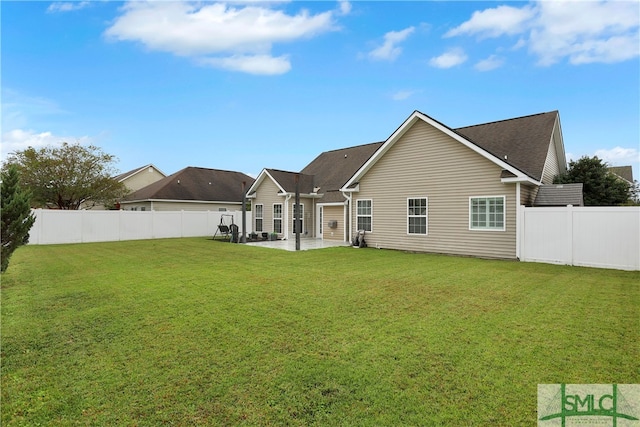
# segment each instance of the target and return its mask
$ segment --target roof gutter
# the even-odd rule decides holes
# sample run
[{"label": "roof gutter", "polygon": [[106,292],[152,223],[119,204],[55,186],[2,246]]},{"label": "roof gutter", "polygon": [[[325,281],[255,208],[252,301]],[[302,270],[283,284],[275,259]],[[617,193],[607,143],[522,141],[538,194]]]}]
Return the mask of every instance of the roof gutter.
[{"label": "roof gutter", "polygon": [[179,203],[191,203],[206,204],[215,203],[232,204],[236,204],[241,205],[241,202],[226,201],[222,201],[210,200],[212,201],[204,200],[189,200],[167,199],[141,199],[137,200],[128,200],[118,202],[121,204],[129,204],[134,203],[149,202],[151,203],[156,202]]},{"label": "roof gutter", "polygon": [[501,183],[507,184],[512,183],[525,183],[532,184],[538,186],[542,185],[542,182],[533,179],[527,176],[515,176],[517,177],[513,177],[501,178]]}]

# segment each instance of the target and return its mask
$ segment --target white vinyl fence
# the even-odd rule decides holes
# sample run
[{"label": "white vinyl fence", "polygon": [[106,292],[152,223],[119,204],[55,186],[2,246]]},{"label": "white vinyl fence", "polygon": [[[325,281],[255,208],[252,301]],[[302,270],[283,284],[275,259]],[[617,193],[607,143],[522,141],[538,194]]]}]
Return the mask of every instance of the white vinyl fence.
[{"label": "white vinyl fence", "polygon": [[[640,270],[640,207],[568,207],[538,208],[520,207],[518,214],[520,226],[518,241],[520,260],[525,261],[628,270]],[[232,221],[242,229],[242,213],[238,211],[228,212],[206,211],[68,211],[39,209],[34,211],[36,220],[30,232],[29,244],[53,244],[165,238],[214,236],[221,221],[228,226]],[[252,212],[246,212],[247,234],[252,231]]]},{"label": "white vinyl fence", "polygon": [[[219,212],[215,211],[126,211],[58,210],[36,209],[34,212],[36,220],[30,231],[29,244],[50,244],[96,242],[165,238],[213,236],[222,220],[224,224],[230,225],[233,220],[242,234],[242,211]],[[251,232],[251,212],[246,212],[247,233]]]},{"label": "white vinyl fence", "polygon": [[628,270],[640,270],[640,207],[568,207],[546,208],[520,207],[519,216],[521,226],[519,242],[520,248],[520,260],[526,261]]}]

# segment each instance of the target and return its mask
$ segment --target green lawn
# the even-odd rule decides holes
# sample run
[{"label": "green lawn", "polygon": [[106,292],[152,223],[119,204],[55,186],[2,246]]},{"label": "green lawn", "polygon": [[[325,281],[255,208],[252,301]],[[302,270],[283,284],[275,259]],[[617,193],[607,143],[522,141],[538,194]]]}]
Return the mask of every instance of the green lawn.
[{"label": "green lawn", "polygon": [[2,426],[114,425],[159,426],[227,425],[356,426],[444,425],[521,426],[536,424],[538,383],[640,383],[640,273],[408,253],[371,249],[334,248],[296,253],[217,242],[203,238],[89,244],[21,247],[13,256],[8,270],[2,277]]}]

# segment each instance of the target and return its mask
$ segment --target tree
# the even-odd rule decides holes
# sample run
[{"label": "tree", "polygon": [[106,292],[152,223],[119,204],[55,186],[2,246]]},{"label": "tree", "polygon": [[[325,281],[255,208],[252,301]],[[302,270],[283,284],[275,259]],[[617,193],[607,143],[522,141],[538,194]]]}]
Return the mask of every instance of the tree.
[{"label": "tree", "polygon": [[18,247],[28,242],[29,235],[29,231],[35,220],[30,208],[30,194],[21,188],[18,170],[16,166],[11,166],[1,173],[1,187],[0,199],[1,237],[0,272],[4,272],[8,266],[10,257]]},{"label": "tree", "polygon": [[558,184],[567,183],[583,183],[583,194],[585,206],[611,206],[627,204],[631,196],[629,184],[608,170],[608,165],[596,156],[592,158],[583,155],[578,161],[569,161],[569,166],[566,172],[555,177],[554,183]]},{"label": "tree", "polygon": [[64,143],[60,146],[49,146],[37,150],[32,147],[12,153],[7,158],[5,165],[16,165],[20,173],[23,186],[31,191],[33,207],[46,207],[73,210],[81,208],[89,208],[99,205],[109,206],[125,195],[127,191],[123,184],[112,178],[116,174],[115,169],[112,165],[116,160],[115,156],[104,153],[101,149],[93,145],[83,146],[77,143],[73,144]]}]

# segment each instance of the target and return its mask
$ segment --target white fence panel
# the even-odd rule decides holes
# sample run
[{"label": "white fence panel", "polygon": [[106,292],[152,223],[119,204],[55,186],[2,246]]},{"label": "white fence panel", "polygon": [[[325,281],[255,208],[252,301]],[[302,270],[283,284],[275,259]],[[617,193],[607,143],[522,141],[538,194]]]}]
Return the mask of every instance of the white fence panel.
[{"label": "white fence panel", "polygon": [[217,224],[210,224],[210,217],[213,215],[202,215],[198,212],[188,211],[182,211],[182,229],[183,237],[195,237],[202,236],[202,230],[208,230],[207,235],[213,236]]},{"label": "white fence panel", "polygon": [[568,248],[568,244],[571,238],[570,230],[566,226],[566,208],[528,208],[525,212],[522,228],[524,236],[521,240],[521,244],[526,242],[526,246],[521,255],[521,259],[525,257],[527,261],[538,261],[562,264],[566,263],[567,258],[569,255]]},{"label": "white fence panel", "polygon": [[[53,211],[46,215],[36,214],[36,219],[34,226],[30,232],[30,243],[50,244],[61,243],[80,243],[83,241],[82,236],[82,211]],[[67,227],[70,223],[78,225],[74,227]],[[37,230],[37,234],[33,232]]]},{"label": "white fence panel", "polygon": [[[185,237],[213,236],[221,223],[228,225],[233,221],[242,230],[242,212],[189,211],[70,211],[36,209],[34,212],[36,220],[30,232],[29,244],[51,244],[74,243]],[[251,212],[247,212],[247,234],[251,232],[252,217]]]},{"label": "white fence panel", "polygon": [[151,239],[153,235],[153,222],[151,219],[152,212],[132,211],[118,211],[120,214],[120,225],[119,223],[120,236],[119,240],[134,240]]},{"label": "white fence panel", "polygon": [[120,232],[119,228],[120,218],[116,211],[96,211],[88,214],[89,211],[79,211],[83,214],[81,215],[82,225],[81,234],[82,242],[96,242],[115,241],[119,240]]},{"label": "white fence panel", "polygon": [[640,270],[640,207],[574,207],[568,206],[557,208],[520,208],[519,218],[521,222],[520,241],[520,260],[527,261],[630,270]]},{"label": "white fence panel", "polygon": [[175,238],[182,237],[182,217],[181,212],[169,211],[152,211],[153,229],[153,234],[152,238]]},{"label": "white fence panel", "polygon": [[609,208],[602,208],[593,207],[581,209],[575,208],[573,214],[573,265],[640,270],[640,208],[627,207]]}]

